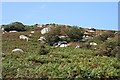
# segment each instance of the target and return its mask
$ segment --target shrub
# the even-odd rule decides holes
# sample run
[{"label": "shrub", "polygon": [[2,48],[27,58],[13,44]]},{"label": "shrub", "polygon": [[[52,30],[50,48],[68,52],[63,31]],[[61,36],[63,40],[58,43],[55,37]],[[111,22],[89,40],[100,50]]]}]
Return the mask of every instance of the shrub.
[{"label": "shrub", "polygon": [[44,55],[48,53],[49,53],[49,51],[42,43],[39,48],[38,54],[39,53],[40,55]]},{"label": "shrub", "polygon": [[81,45],[82,48],[86,48],[88,49],[92,46],[88,43],[90,42],[87,42]]},{"label": "shrub", "polygon": [[120,58],[120,46],[116,46],[111,52],[111,55],[116,56],[114,57]]},{"label": "shrub", "polygon": [[55,30],[51,30],[50,32],[45,34],[46,43],[47,43],[52,46],[53,46],[54,43],[59,41],[60,40],[59,35],[59,33]]},{"label": "shrub", "polygon": [[116,42],[104,42],[103,44],[99,45],[99,49],[97,51],[98,56],[99,55],[110,56],[119,57],[120,51],[119,52],[120,48],[119,45],[118,47]]},{"label": "shrub", "polygon": [[71,40],[72,41],[80,41],[83,37],[83,33],[81,29],[82,28],[79,28],[75,26],[74,26],[70,28],[66,31],[66,33]]},{"label": "shrub", "polygon": [[97,50],[97,54],[101,56],[110,56],[111,54],[111,48],[110,48],[106,45],[105,44],[101,44]]},{"label": "shrub", "polygon": [[26,31],[25,27],[22,23],[18,22],[16,22],[6,25],[4,25],[4,30],[6,31],[10,31],[14,30],[19,31]]},{"label": "shrub", "polygon": [[107,31],[109,32],[104,32],[103,34],[98,36],[97,39],[104,41],[107,40],[108,37],[113,37],[114,36],[114,32],[112,31]]},{"label": "shrub", "polygon": [[[113,34],[110,40],[107,40],[102,44],[98,46],[99,48],[97,51],[98,56],[99,55],[103,55],[110,56],[119,57],[120,55],[120,50],[119,52],[120,48],[119,44],[120,46],[119,38],[120,38],[119,34],[115,34],[113,38]],[[112,33],[110,34],[106,34],[110,36]]]}]

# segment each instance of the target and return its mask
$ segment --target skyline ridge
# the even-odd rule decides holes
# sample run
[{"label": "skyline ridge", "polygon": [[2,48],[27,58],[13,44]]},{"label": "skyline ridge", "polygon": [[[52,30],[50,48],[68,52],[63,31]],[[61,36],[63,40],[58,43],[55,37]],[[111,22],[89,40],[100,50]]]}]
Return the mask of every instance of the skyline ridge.
[{"label": "skyline ridge", "polygon": [[[39,24],[41,23],[30,24],[26,24],[22,22],[19,23],[23,23],[21,24],[31,26],[33,25],[37,25],[35,24],[40,25],[44,25],[48,24],[52,25],[50,24],[61,25],[70,26],[74,26],[84,28],[88,29],[93,28],[99,30],[110,30],[112,29],[102,29],[93,27],[87,26],[88,27],[84,26],[74,25],[66,24],[54,23],[47,23]],[[7,24],[1,24],[4,25],[8,25],[16,22],[12,22]],[[117,30],[112,30],[114,31],[119,31],[119,29]],[[18,22],[20,21],[15,21]]]}]

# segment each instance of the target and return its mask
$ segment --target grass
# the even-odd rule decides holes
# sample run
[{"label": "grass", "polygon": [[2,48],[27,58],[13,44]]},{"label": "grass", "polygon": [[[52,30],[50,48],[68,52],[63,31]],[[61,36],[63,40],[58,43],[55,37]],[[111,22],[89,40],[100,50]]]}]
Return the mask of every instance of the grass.
[{"label": "grass", "polygon": [[[49,46],[46,47],[50,49],[50,51],[48,54],[44,55],[40,55],[38,54],[39,46],[39,42],[36,40],[40,37],[40,33],[39,32],[35,32],[34,36],[29,39],[31,40],[27,42],[23,40],[19,40],[19,35],[21,34],[25,34],[29,35],[30,32],[26,32],[22,33],[21,32],[19,33],[7,33],[3,35],[3,44],[2,42],[3,48],[2,47],[4,53],[6,53],[2,55],[3,69],[3,70],[2,74],[3,78],[19,78],[17,77],[24,78],[64,78],[68,79],[77,78],[117,78],[115,77],[119,78],[120,74],[120,62],[117,58],[111,57],[102,56],[98,56],[94,55],[97,53],[93,50],[83,49],[77,49],[69,47],[65,48],[53,48]],[[17,53],[12,53],[11,50],[15,48],[20,48],[24,50],[24,52],[23,53],[15,52]]]}]

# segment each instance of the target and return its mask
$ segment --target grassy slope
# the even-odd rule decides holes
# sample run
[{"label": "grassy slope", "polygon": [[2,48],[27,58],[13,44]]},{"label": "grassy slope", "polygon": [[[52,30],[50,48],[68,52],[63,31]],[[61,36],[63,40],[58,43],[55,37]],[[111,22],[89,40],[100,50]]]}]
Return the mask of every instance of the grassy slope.
[{"label": "grassy slope", "polygon": [[[6,54],[4,54],[2,59],[3,61],[3,77],[7,78],[11,78],[24,77],[28,78],[32,77],[41,78],[47,77],[52,78],[75,78],[88,77],[86,78],[92,77],[96,78],[101,77],[111,77],[120,76],[120,62],[115,58],[103,56],[104,57],[99,56],[95,56],[95,51],[82,49],[66,48],[50,48],[51,50],[49,54],[45,55],[41,55],[37,54],[37,52],[39,48],[39,42],[36,40],[40,37],[40,33],[38,32],[35,33],[33,37],[31,37],[29,42],[27,42],[23,40],[19,40],[19,36],[20,34],[24,34],[29,35],[30,32],[26,32],[24,33],[7,33],[3,35],[3,52]],[[24,50],[24,53],[11,53],[11,50],[15,48],[20,48]]]}]

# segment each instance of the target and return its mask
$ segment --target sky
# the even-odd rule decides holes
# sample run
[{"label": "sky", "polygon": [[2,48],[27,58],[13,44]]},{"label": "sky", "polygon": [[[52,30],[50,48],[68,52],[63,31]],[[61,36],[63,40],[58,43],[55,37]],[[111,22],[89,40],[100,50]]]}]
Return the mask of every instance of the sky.
[{"label": "sky", "polygon": [[118,30],[118,3],[116,2],[2,2],[2,22],[0,22],[0,24],[8,24],[14,22],[22,22],[22,23],[27,25],[40,24],[54,23],[59,24],[73,25],[78,26],[85,28],[90,28],[90,27],[98,29],[114,30]]}]

